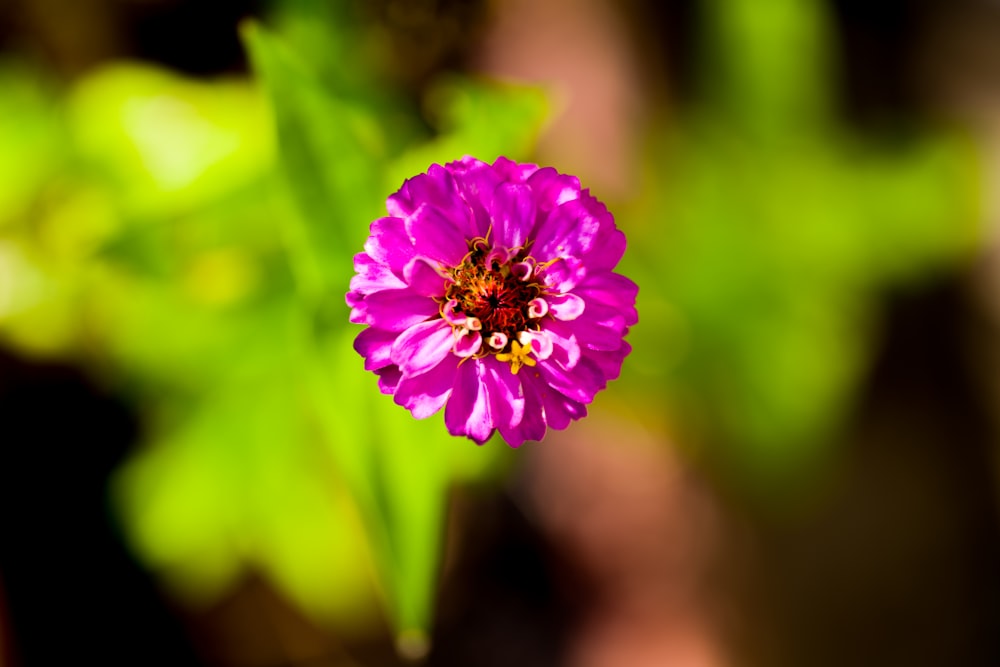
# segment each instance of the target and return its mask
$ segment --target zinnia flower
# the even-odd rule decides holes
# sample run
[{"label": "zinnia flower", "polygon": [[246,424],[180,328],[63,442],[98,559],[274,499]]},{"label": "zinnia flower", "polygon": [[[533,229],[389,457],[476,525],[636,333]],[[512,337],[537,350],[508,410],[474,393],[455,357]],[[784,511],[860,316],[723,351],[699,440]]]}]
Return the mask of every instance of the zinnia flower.
[{"label": "zinnia flower", "polygon": [[357,336],[354,347],[365,359],[365,368],[378,374],[380,389],[421,420],[443,408],[448,431],[484,443],[497,429],[511,447],[542,438],[548,426],[559,430],[586,414],[586,405],[616,376],[631,348],[622,338],[637,321],[635,283],[612,271],[624,253],[627,242],[604,205],[579,186],[578,178],[501,157],[492,165],[468,157],[410,178],[387,202],[389,216],[373,221],[364,251],[354,257],[355,274],[347,297],[352,322],[370,325]]}]

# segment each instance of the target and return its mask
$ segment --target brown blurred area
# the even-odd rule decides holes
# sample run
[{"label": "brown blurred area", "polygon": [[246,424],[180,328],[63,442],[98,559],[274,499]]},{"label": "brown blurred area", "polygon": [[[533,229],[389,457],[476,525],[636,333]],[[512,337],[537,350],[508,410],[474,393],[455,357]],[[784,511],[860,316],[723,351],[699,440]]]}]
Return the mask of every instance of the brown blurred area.
[{"label": "brown blurred area", "polygon": [[[838,444],[835,469],[779,507],[735,486],[672,440],[656,416],[625,424],[596,407],[588,421],[523,450],[523,464],[504,489],[456,489],[438,616],[427,665],[615,667],[675,667],[887,665],[987,667],[1000,664],[1000,525],[997,448],[1000,402],[1000,4],[983,0],[953,2],[832,0],[845,76],[842,116],[857,127],[890,130],[907,117],[935,116],[966,127],[986,156],[989,246],[977,264],[885,299],[886,324],[875,364]],[[0,415],[34,391],[67,396],[49,409],[57,416],[83,399],[114,408],[92,428],[124,426],[106,460],[78,470],[90,483],[78,489],[67,481],[48,509],[59,517],[66,503],[85,502],[96,511],[83,517],[78,542],[90,544],[90,571],[66,572],[50,590],[31,587],[39,575],[29,546],[80,549],[52,536],[36,536],[16,520],[20,498],[5,496],[0,553],[0,666],[42,666],[67,657],[95,664],[199,664],[238,667],[392,665],[400,662],[389,639],[345,640],[309,622],[262,579],[252,578],[213,609],[179,609],[164,601],[149,578],[122,553],[94,492],[128,445],[130,416],[69,369],[0,360]],[[365,6],[398,43],[399,77],[416,93],[435,71],[452,67],[556,84],[558,113],[540,142],[539,160],[577,174],[595,190],[620,201],[635,196],[644,126],[654,114],[670,114],[688,92],[698,3],[693,0],[550,0],[540,1],[377,0]],[[269,9],[261,0],[1,0],[0,50],[29,57],[69,79],[108,59],[130,57],[152,60],[197,76],[239,71],[247,67],[235,30],[240,19]],[[38,461],[17,447],[17,430],[5,438],[0,470],[22,470]],[[89,605],[118,604],[121,630],[111,634],[87,618]],[[175,657],[145,660],[136,645],[118,655],[107,648],[130,634],[144,638],[149,653]],[[93,586],[95,571],[106,589],[131,592],[111,599]]]}]

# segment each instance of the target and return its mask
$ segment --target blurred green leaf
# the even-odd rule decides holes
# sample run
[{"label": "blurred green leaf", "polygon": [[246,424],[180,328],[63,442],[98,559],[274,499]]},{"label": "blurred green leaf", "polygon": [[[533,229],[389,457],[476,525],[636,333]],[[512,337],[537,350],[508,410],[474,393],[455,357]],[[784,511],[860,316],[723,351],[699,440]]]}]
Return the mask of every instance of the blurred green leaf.
[{"label": "blurred green leaf", "polygon": [[46,180],[54,175],[66,158],[64,130],[59,122],[55,91],[38,72],[16,63],[0,60],[0,117],[3,121],[0,125],[0,188],[0,229],[27,212],[27,207],[46,185]]},{"label": "blurred green leaf", "polygon": [[878,298],[889,286],[926,277],[969,254],[976,244],[979,207],[977,158],[964,138],[931,127],[905,141],[876,142],[836,123],[830,84],[831,39],[822,4],[812,0],[778,0],[763,5],[742,0],[712,0],[705,15],[706,49],[704,95],[677,127],[668,128],[652,143],[649,196],[625,215],[636,221],[626,268],[643,287],[638,299],[643,321],[633,334],[635,389],[664,388],[690,438],[723,444],[715,459],[761,489],[784,489],[793,477],[818,470],[867,370],[877,332]]},{"label": "blurred green leaf", "polygon": [[202,82],[188,79],[159,68],[135,64],[113,64],[88,76],[77,85],[67,103],[69,126],[88,175],[99,175],[116,193],[117,203],[128,220],[155,220],[196,210],[239,188],[255,184],[271,163],[274,143],[268,110],[254,90],[244,81],[233,79]]},{"label": "blurred green leaf", "polygon": [[256,24],[249,23],[244,26],[243,33],[257,73],[272,102],[286,181],[297,203],[303,230],[291,235],[297,242],[292,251],[309,256],[310,276],[318,282],[311,290],[345,292],[352,267],[343,260],[355,248],[361,249],[365,228],[360,222],[376,218],[385,193],[380,192],[379,162],[385,158],[386,148],[381,128],[365,110],[325,89],[318,77],[280,39]]}]

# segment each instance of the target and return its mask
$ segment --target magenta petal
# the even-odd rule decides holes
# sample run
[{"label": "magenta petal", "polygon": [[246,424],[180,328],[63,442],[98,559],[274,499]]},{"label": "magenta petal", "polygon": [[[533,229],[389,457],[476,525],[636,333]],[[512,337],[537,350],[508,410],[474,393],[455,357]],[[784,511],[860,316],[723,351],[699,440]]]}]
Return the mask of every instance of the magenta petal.
[{"label": "magenta petal", "polygon": [[601,227],[601,221],[592,215],[579,200],[571,200],[555,208],[539,227],[535,236],[535,244],[532,249],[537,260],[544,262],[559,257],[568,257],[581,258],[593,248]]},{"label": "magenta petal", "polygon": [[386,265],[395,273],[400,274],[403,268],[415,254],[412,242],[407,235],[403,219],[392,217],[386,217],[375,221],[371,225],[371,233],[365,244],[365,249],[369,256],[378,262]]},{"label": "magenta petal", "polygon": [[364,295],[377,291],[388,289],[398,289],[406,286],[391,270],[388,265],[377,261],[365,253],[358,253],[354,258],[354,267],[357,274],[350,280],[350,288],[353,293]]},{"label": "magenta petal", "polygon": [[627,243],[624,233],[616,229],[610,229],[606,234],[602,234],[586,257],[588,264],[595,270],[601,270],[608,271],[614,268],[622,258],[626,249]]},{"label": "magenta petal", "polygon": [[571,370],[564,369],[551,359],[537,364],[541,375],[550,386],[568,398],[583,404],[591,402],[595,394],[606,386],[606,381],[598,366],[583,356]]},{"label": "magenta petal", "polygon": [[459,365],[453,391],[445,409],[445,424],[452,435],[465,435],[481,444],[488,440],[494,430],[490,408],[489,392],[484,376],[484,367],[481,360],[470,360]]},{"label": "magenta petal", "polygon": [[413,325],[398,336],[392,346],[391,355],[392,362],[399,366],[406,376],[418,375],[427,371],[441,362],[445,356],[449,355],[454,344],[454,337],[451,326],[441,318]]},{"label": "magenta petal", "polygon": [[569,321],[574,320],[581,316],[585,310],[585,303],[583,299],[573,294],[560,294],[558,295],[550,295],[546,297],[550,312],[558,319],[564,321]]},{"label": "magenta petal", "polygon": [[398,333],[370,327],[358,334],[354,342],[354,348],[365,360],[364,366],[366,370],[373,371],[391,364],[391,351],[393,343],[397,337]]},{"label": "magenta petal", "polygon": [[500,182],[500,178],[491,165],[472,158],[465,158],[461,161],[450,163],[446,166],[456,175],[456,185],[460,195],[470,208],[473,214],[473,220],[474,234],[469,238],[485,237],[491,223],[489,212],[489,207],[492,201],[494,191]]},{"label": "magenta petal", "polygon": [[493,356],[485,358],[481,361],[485,369],[485,373],[490,389],[490,410],[496,426],[506,428],[513,428],[521,422],[524,412],[525,401],[519,380],[510,370],[509,365],[498,361]]},{"label": "magenta petal", "polygon": [[541,210],[548,211],[563,203],[579,198],[581,190],[579,180],[574,176],[559,174],[553,167],[544,167],[535,172],[528,178],[527,182],[534,192],[536,201]]},{"label": "magenta petal", "polygon": [[564,293],[571,291],[586,275],[586,267],[582,261],[573,257],[559,259],[541,270],[542,279],[553,292]]},{"label": "magenta petal", "polygon": [[627,328],[625,324],[625,319],[621,310],[595,302],[591,302],[585,311],[573,324],[573,329],[581,345],[587,348],[598,350],[614,350],[619,348]]},{"label": "magenta petal", "polygon": [[415,377],[405,377],[399,381],[394,397],[395,402],[411,411],[414,417],[418,419],[423,419],[437,412],[445,404],[452,392],[455,382],[458,359],[452,355],[448,355],[436,366],[425,373]]},{"label": "magenta petal", "polygon": [[499,175],[502,180],[520,184],[527,181],[529,177],[539,169],[537,165],[526,163],[518,163],[500,155],[495,161],[493,165],[493,170]]},{"label": "magenta petal", "polygon": [[627,326],[631,326],[637,323],[638,317],[634,306],[638,291],[638,286],[632,281],[625,277],[618,274],[606,271],[590,273],[572,292],[583,297],[589,301],[595,301],[620,310]]},{"label": "magenta petal", "polygon": [[427,174],[418,175],[407,182],[409,196],[415,201],[432,205],[440,211],[442,215],[453,223],[463,238],[472,238],[476,235],[471,207],[463,200],[456,186],[455,180],[451,173],[445,168],[435,164],[431,166]]},{"label": "magenta petal", "polygon": [[421,256],[438,262],[446,266],[458,266],[468,251],[468,246],[463,234],[459,232],[458,228],[438,210],[426,204],[422,204],[414,213],[405,220],[406,231],[412,241],[415,253]]},{"label": "magenta petal", "polygon": [[619,377],[624,359],[631,352],[632,348],[630,344],[626,341],[622,341],[621,348],[611,351],[605,351],[591,350],[587,352],[587,358],[593,362],[600,368],[601,372],[608,381],[613,380]]},{"label": "magenta petal", "polygon": [[524,397],[524,409],[521,419],[516,425],[510,426],[502,422],[498,425],[498,429],[506,442],[512,447],[517,447],[527,440],[540,440],[544,437],[546,430],[546,422],[544,414],[542,391],[549,391],[538,387],[539,382],[531,375],[523,371],[517,376],[517,380],[521,385],[521,392]]},{"label": "magenta petal", "polygon": [[523,246],[534,226],[535,218],[535,209],[531,191],[529,186],[505,183],[497,187],[494,196],[492,211],[495,244],[503,248],[514,248]]},{"label": "magenta petal", "polygon": [[365,311],[363,320],[355,320],[352,315],[352,322],[367,324],[391,331],[401,331],[438,314],[439,305],[431,298],[417,294],[407,289],[379,291],[366,297],[364,301]]},{"label": "magenta petal", "polygon": [[585,405],[552,391],[546,391],[543,395],[544,414],[548,423],[553,429],[560,430],[565,429],[572,421],[580,419],[588,413]]},{"label": "magenta petal", "polygon": [[476,331],[469,331],[465,335],[459,336],[454,345],[454,353],[458,356],[464,358],[470,357],[476,354],[481,349],[483,340],[481,334]]},{"label": "magenta petal", "polygon": [[544,333],[549,340],[552,350],[551,356],[554,362],[566,369],[571,369],[578,363],[581,356],[581,351],[578,341],[569,324],[550,319],[543,322],[541,326]]},{"label": "magenta petal", "polygon": [[392,365],[381,368],[375,371],[376,375],[379,377],[378,384],[381,393],[391,395],[395,393],[402,376],[400,369],[396,366]]},{"label": "magenta petal", "polygon": [[404,268],[403,275],[411,290],[423,296],[440,297],[444,295],[447,284],[453,282],[450,277],[447,277],[421,257],[415,257]]},{"label": "magenta petal", "polygon": [[518,333],[518,341],[523,345],[530,343],[532,347],[532,356],[537,360],[544,360],[549,358],[553,351],[553,343],[552,339],[548,333],[544,331],[525,330]]}]

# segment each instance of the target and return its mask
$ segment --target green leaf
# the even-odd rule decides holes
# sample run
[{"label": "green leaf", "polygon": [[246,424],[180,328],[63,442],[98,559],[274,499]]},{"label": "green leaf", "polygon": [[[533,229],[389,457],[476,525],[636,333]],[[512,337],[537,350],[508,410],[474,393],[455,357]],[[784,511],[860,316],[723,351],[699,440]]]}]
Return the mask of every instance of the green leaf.
[{"label": "green leaf", "polygon": [[377,217],[386,193],[380,191],[380,161],[385,158],[387,148],[381,127],[365,109],[327,89],[311,68],[277,36],[257,24],[248,23],[243,26],[243,36],[249,50],[254,68],[273,106],[282,163],[287,186],[297,204],[301,229],[290,234],[297,240],[291,251],[312,256],[310,263],[320,284],[315,286],[316,292],[345,291],[352,266],[344,260],[361,247],[369,221]]}]

